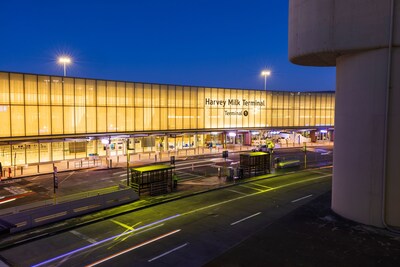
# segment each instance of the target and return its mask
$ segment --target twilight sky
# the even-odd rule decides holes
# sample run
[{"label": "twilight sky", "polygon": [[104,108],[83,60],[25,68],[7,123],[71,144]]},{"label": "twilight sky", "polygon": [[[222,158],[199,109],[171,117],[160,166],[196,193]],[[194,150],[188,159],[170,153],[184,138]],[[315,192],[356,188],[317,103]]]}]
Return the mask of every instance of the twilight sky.
[{"label": "twilight sky", "polygon": [[259,74],[266,65],[273,73],[267,80],[267,90],[314,91],[335,90],[335,68],[304,67],[291,64],[288,59],[288,0],[129,0],[69,0],[65,1],[47,0],[23,0],[13,1],[3,0],[0,5],[0,70],[57,75],[62,75],[62,68],[57,62],[57,57],[64,54],[72,56],[73,63],[67,70],[67,75],[71,76],[118,80],[234,88],[264,89],[264,78]]}]

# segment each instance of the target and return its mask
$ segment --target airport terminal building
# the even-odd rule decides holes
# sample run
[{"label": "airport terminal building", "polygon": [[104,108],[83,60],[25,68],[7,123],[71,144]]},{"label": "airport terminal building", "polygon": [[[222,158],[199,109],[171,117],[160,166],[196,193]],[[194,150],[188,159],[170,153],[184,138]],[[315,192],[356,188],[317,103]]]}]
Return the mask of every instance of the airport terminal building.
[{"label": "airport terminal building", "polygon": [[12,166],[37,165],[38,173],[42,164],[57,162],[61,163],[91,157],[123,157],[128,154],[159,153],[159,157],[166,153],[198,153],[200,149],[210,149],[259,144],[266,138],[271,138],[280,131],[288,133],[286,142],[301,142],[300,135],[314,141],[333,138],[335,99],[335,92],[292,92],[221,88],[119,81],[6,72],[0,72],[0,161],[3,167]]}]

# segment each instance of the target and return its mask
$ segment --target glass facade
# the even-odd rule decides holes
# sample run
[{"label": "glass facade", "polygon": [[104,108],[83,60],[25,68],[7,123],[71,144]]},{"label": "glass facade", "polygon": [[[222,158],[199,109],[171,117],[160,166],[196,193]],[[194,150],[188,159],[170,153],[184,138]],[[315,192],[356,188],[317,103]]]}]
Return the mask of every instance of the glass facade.
[{"label": "glass facade", "polygon": [[[23,158],[20,163],[40,162],[77,157],[81,154],[86,155],[90,149],[95,150],[102,144],[91,143],[81,149],[71,149],[67,141],[54,142],[58,138],[82,138],[105,135],[127,135],[144,133],[149,134],[175,132],[202,132],[206,131],[281,128],[333,127],[334,121],[334,110],[335,96],[333,92],[285,92],[239,89],[213,88],[190,86],[155,84],[87,79],[4,72],[0,72],[0,162],[9,162]],[[37,143],[30,145],[9,145],[17,140]],[[53,142],[39,141],[48,139]]]}]

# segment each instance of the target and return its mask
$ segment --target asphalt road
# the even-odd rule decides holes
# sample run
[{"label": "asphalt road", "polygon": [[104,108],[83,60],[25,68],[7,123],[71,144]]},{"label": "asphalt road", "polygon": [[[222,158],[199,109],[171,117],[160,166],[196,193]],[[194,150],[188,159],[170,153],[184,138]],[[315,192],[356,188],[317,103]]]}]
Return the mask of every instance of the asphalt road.
[{"label": "asphalt road", "polygon": [[305,203],[330,190],[331,186],[331,168],[300,172],[221,189],[182,199],[123,215],[34,241],[0,252],[1,257],[13,266],[201,266],[231,248],[239,244],[244,240]]}]

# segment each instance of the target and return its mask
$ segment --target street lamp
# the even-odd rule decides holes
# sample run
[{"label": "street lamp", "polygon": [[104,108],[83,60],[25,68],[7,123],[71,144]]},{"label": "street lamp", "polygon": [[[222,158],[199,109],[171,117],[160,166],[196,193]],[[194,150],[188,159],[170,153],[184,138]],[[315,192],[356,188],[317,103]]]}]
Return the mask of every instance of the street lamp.
[{"label": "street lamp", "polygon": [[58,60],[59,63],[62,64],[63,64],[64,72],[64,76],[66,76],[66,65],[71,63],[71,59],[68,57],[60,57]]},{"label": "street lamp", "polygon": [[261,72],[261,76],[262,74],[264,77],[264,90],[266,90],[266,82],[267,76],[270,76],[271,75],[271,71],[269,70],[264,70]]}]

